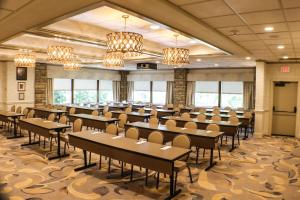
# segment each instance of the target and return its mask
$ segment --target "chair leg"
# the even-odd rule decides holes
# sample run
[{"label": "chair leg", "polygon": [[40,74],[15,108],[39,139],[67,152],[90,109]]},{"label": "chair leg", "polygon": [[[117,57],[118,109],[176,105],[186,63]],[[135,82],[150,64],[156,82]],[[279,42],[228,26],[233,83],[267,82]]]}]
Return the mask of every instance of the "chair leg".
[{"label": "chair leg", "polygon": [[[122,161],[121,163],[121,177],[123,177],[124,169],[124,165]],[[120,162],[120,161],[119,160],[119,162]]]},{"label": "chair leg", "polygon": [[176,191],[177,180],[177,176],[178,174],[179,173],[175,172],[175,176],[174,187],[174,191]]},{"label": "chair leg", "polygon": [[238,141],[239,146],[240,144],[240,132],[239,130],[237,135]]},{"label": "chair leg", "polygon": [[221,153],[219,145],[218,148],[219,160],[221,160]]},{"label": "chair leg", "polygon": [[196,152],[197,150],[196,155],[196,164],[198,164],[199,152],[200,148],[198,147],[196,147]]},{"label": "chair leg", "polygon": [[101,169],[102,161],[102,156],[100,154],[99,163],[99,171]]},{"label": "chair leg", "polygon": [[108,174],[110,174],[111,166],[111,158],[109,158],[108,165]]},{"label": "chair leg", "polygon": [[66,154],[66,150],[67,142],[65,142],[64,147],[64,156]]},{"label": "chair leg", "polygon": [[50,151],[52,151],[52,136],[50,139]]},{"label": "chair leg", "polygon": [[203,151],[203,159],[205,155],[205,148]]},{"label": "chair leg", "polygon": [[160,173],[158,172],[157,171],[157,176],[156,185],[156,189],[158,189],[159,185],[159,177]]},{"label": "chair leg", "polygon": [[46,138],[44,138],[43,148],[45,149]]},{"label": "chair leg", "polygon": [[147,186],[148,182],[148,169],[146,169],[146,173],[145,171],[146,175],[145,182],[145,186]]},{"label": "chair leg", "polygon": [[189,174],[190,179],[190,183],[193,183],[193,181],[190,167],[188,166],[187,166]]},{"label": "chair leg", "polygon": [[131,165],[131,169],[130,180],[132,183],[133,175],[133,165]]}]

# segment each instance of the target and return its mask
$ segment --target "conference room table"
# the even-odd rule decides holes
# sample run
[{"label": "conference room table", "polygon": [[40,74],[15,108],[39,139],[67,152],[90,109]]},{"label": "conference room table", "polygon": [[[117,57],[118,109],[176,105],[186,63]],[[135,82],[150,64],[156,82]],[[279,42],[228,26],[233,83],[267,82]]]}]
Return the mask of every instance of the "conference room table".
[{"label": "conference room table", "polygon": [[63,110],[54,109],[38,107],[26,107],[30,110],[34,110],[35,112],[35,117],[45,118],[49,118],[47,117],[52,113],[54,113],[59,119],[61,115],[67,113],[67,111]]},{"label": "conference room table", "polygon": [[180,193],[180,189],[175,192],[174,169],[174,165],[175,161],[189,154],[192,151],[189,149],[179,148],[170,146],[166,147],[162,145],[148,142],[144,141],[142,142],[132,139],[121,136],[115,136],[110,134],[88,131],[81,131],[83,132],[71,133],[69,135],[69,143],[73,146],[79,148],[83,150],[84,158],[84,166],[74,169],[77,171],[90,167],[95,166],[96,163],[88,164],[87,157],[87,151],[94,153],[127,163],[142,167],[148,169],[163,173],[168,174],[170,178],[170,188],[169,195],[167,199],[170,199]]},{"label": "conference room table", "polygon": [[74,121],[79,118],[82,119],[82,124],[83,126],[96,128],[101,130],[105,130],[108,124],[115,123],[119,120],[116,118],[107,118],[103,116],[95,116],[87,114],[70,114],[68,115],[70,123],[71,122],[75,122]]},{"label": "conference room table", "polygon": [[196,123],[198,129],[203,129],[205,130],[209,124],[216,124],[220,126],[220,130],[222,133],[223,131],[225,136],[229,136],[232,137],[232,143],[230,151],[229,149],[230,152],[234,150],[236,147],[234,141],[235,143],[235,137],[237,137],[239,131],[242,124],[241,122],[235,124],[228,122],[230,121],[225,121],[215,122],[211,120],[208,120],[200,121],[196,118],[184,119],[180,117],[174,116],[167,116],[161,118],[161,124],[165,124],[166,121],[170,119],[175,120],[176,122],[176,126],[180,127],[184,127],[185,123],[189,122],[191,121]]},{"label": "conference room table", "polygon": [[95,110],[96,110],[100,113],[104,112],[103,111],[103,107],[97,107],[99,108],[93,107],[78,106],[74,105],[69,105],[65,106],[67,107],[68,114],[70,109],[70,108],[74,108],[76,109],[75,112],[77,114],[90,114]]},{"label": "conference room table", "polygon": [[50,160],[65,157],[69,155],[70,154],[66,154],[62,155],[61,152],[61,134],[64,129],[72,127],[70,125],[54,122],[39,118],[29,118],[25,119],[20,119],[19,121],[19,125],[22,130],[27,130],[29,135],[29,142],[27,143],[22,144],[21,146],[25,146],[37,144],[40,142],[32,142],[31,132],[32,134],[32,132],[41,136],[45,137],[49,137],[50,133],[50,131],[54,131],[57,132],[57,140],[58,146],[57,151],[57,155],[50,157],[47,158]]},{"label": "conference room table", "polygon": [[128,118],[127,117],[127,121],[131,122],[135,122],[140,121],[142,122],[150,120],[148,119],[153,115],[149,113],[145,113],[133,112],[126,113],[123,111],[111,111],[114,118],[118,118],[120,114],[127,114]]},{"label": "conference room table", "polygon": [[120,110],[125,111],[125,109],[129,106],[121,104],[120,105],[112,104],[113,105],[108,105],[109,107],[109,111],[113,111]]},{"label": "conference room table", "polygon": [[139,136],[142,138],[148,138],[151,132],[155,131],[159,131],[163,133],[164,137],[164,143],[172,141],[177,135],[179,135],[183,134],[189,136],[191,140],[191,146],[195,146],[198,148],[210,149],[210,159],[209,166],[204,170],[208,170],[213,167],[216,163],[213,159],[213,153],[215,146],[215,141],[224,134],[222,133],[224,132],[218,132],[196,129],[189,129],[180,127],[176,127],[168,128],[164,125],[155,125],[143,122],[132,122],[134,123],[129,123],[125,124],[125,130],[127,130],[131,127],[133,127],[138,128],[139,132]]},{"label": "conference room table", "polygon": [[[190,114],[192,118],[196,118],[199,114],[205,114],[208,119],[210,119],[215,115],[217,114],[210,113],[206,113],[194,112],[190,112]],[[236,116],[243,125],[251,123],[250,122],[250,118],[244,117],[246,116],[238,115]],[[221,114],[218,116],[220,116],[222,121],[228,121],[229,117],[231,117],[231,115],[225,114]]]},{"label": "conference room table", "polygon": [[[240,110],[232,110],[234,111],[238,114],[236,115],[243,115],[244,113],[244,111]],[[229,110],[221,109],[220,112],[222,114],[227,114],[231,111]],[[206,111],[206,113],[212,113],[214,109],[210,108],[207,108]]]},{"label": "conference room table", "polygon": [[[157,116],[158,118],[166,116],[170,116],[174,115],[176,111],[167,109],[156,109],[157,113]],[[149,113],[154,109],[150,108],[144,108],[144,109],[146,113]]]},{"label": "conference room table", "polygon": [[7,123],[11,121],[9,120],[12,119],[13,125],[13,136],[8,136],[7,139],[10,139],[24,137],[20,134],[19,136],[17,133],[17,119],[21,117],[21,116],[25,116],[23,115],[25,114],[19,113],[8,111],[0,111],[0,121],[5,122],[3,123]]}]

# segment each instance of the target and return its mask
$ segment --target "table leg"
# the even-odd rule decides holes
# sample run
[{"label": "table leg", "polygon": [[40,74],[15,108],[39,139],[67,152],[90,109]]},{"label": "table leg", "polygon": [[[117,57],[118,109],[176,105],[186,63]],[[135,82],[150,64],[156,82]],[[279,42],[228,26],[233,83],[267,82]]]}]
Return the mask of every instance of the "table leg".
[{"label": "table leg", "polygon": [[233,133],[232,140],[232,148],[228,151],[230,152],[234,150],[235,148],[234,142],[235,138],[235,135]]},{"label": "table leg", "polygon": [[87,151],[85,150],[83,150],[84,160],[84,166],[80,167],[74,169],[74,171],[78,171],[86,169],[90,167],[96,166],[96,163],[92,163],[88,164],[87,159]]},{"label": "table leg", "polygon": [[31,131],[28,131],[29,139],[29,143],[25,143],[20,145],[23,146],[27,146],[37,144],[39,144],[38,140],[37,142],[32,142],[31,135]]},{"label": "table leg", "polygon": [[61,154],[60,150],[61,152],[60,145],[61,147],[60,141],[61,137],[60,139],[61,135],[60,137],[61,129],[58,129],[56,130],[57,134],[57,144],[58,142],[57,155],[55,156],[47,158],[50,160],[60,158],[69,156],[69,154],[67,154],[61,155]]},{"label": "table leg", "polygon": [[207,171],[213,167],[213,166],[217,163],[213,161],[213,156],[214,148],[211,148],[210,151],[210,161],[209,166],[204,170]]},{"label": "table leg", "polygon": [[182,189],[179,189],[175,191],[174,190],[174,163],[172,163],[172,173],[170,175],[170,193],[168,197],[167,196],[166,200],[169,200],[173,198],[182,191],[180,190]]},{"label": "table leg", "polygon": [[21,135],[17,135],[17,130],[16,123],[17,125],[16,121],[16,117],[13,117],[13,125],[14,123],[13,134],[15,135],[8,137],[7,138],[7,139],[11,139],[24,137],[24,136],[20,134]]}]

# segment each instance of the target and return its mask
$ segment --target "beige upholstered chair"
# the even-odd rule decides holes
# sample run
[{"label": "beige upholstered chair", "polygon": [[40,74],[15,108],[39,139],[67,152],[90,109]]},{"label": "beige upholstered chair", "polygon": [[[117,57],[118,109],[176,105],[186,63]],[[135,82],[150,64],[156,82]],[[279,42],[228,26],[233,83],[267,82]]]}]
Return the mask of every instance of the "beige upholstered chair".
[{"label": "beige upholstered chair", "polygon": [[152,109],[150,113],[151,114],[153,115],[150,117],[155,117],[156,119],[157,115],[157,110],[153,109]]},{"label": "beige upholstered chair", "polygon": [[76,112],[76,108],[72,107],[69,109],[69,114],[75,114]]},{"label": "beige upholstered chair", "polygon": [[103,108],[103,114],[105,115],[109,110],[109,106],[107,105],[106,104]]},{"label": "beige upholstered chair", "polygon": [[212,113],[216,115],[219,115],[220,114],[220,110],[218,109],[213,109]]},{"label": "beige upholstered chair", "polygon": [[93,110],[95,111],[92,111],[91,115],[95,116],[99,116],[99,111],[97,110]]},{"label": "beige upholstered chair", "polygon": [[12,106],[11,107],[10,111],[13,112],[17,111],[16,110],[16,106],[14,105]]},{"label": "beige upholstered chair", "polygon": [[180,108],[179,107],[175,107],[173,110],[175,111],[175,115],[178,116],[180,115]]},{"label": "beige upholstered chair", "polygon": [[[72,132],[80,132],[82,129],[82,119],[79,118],[75,120],[73,124],[73,128]],[[69,146],[69,139],[68,134],[66,134],[62,136],[61,139],[61,140],[65,142],[64,147],[64,155],[66,152],[66,148],[68,144]]]},{"label": "beige upholstered chair", "polygon": [[199,114],[197,117],[197,120],[200,121],[205,121],[206,119],[206,115],[202,113],[203,114]]},{"label": "beige upholstered chair", "polygon": [[138,108],[138,113],[142,114],[146,113],[145,112],[144,108],[140,108],[139,110]]},{"label": "beige upholstered chair", "polygon": [[206,109],[204,108],[199,108],[199,112],[202,113],[206,113]]},{"label": "beige upholstered chair", "polygon": [[109,134],[116,135],[118,135],[118,128],[116,124],[109,124],[106,128],[105,132]]},{"label": "beige upholstered chair", "polygon": [[30,111],[27,116],[27,118],[34,118],[35,112],[34,110],[30,110]]},{"label": "beige upholstered chair", "polygon": [[197,124],[194,122],[186,122],[184,126],[185,128],[190,129],[197,129]]},{"label": "beige upholstered chair", "polygon": [[212,116],[211,120],[214,122],[220,122],[221,121],[221,117],[219,115],[216,115]]},{"label": "beige upholstered chair", "polygon": [[231,110],[227,113],[231,116],[236,116],[237,114],[235,111]]},{"label": "beige upholstered chair", "polygon": [[48,120],[49,121],[53,121],[51,122],[55,121],[56,116],[55,113],[51,113],[50,115],[49,113]]},{"label": "beige upholstered chair", "polygon": [[230,116],[228,119],[228,121],[232,124],[238,124],[239,122],[239,118],[235,116]]},{"label": "beige upholstered chair", "polygon": [[[216,124],[209,124],[206,128],[207,132],[208,131],[220,132],[220,126]],[[219,156],[219,160],[221,160],[221,158],[220,145],[218,141],[219,141],[219,138],[216,138],[215,143],[215,148],[217,148]],[[205,148],[203,152],[203,158],[205,154]]]},{"label": "beige upholstered chair", "polygon": [[228,111],[232,110],[231,107],[228,106],[224,108],[224,110],[228,110]]},{"label": "beige upholstered chair", "polygon": [[156,110],[157,108],[157,106],[156,105],[152,105],[151,108],[152,110]]},{"label": "beige upholstered chair", "polygon": [[184,105],[182,104],[178,104],[179,109],[180,108],[184,108]]},{"label": "beige upholstered chair", "polygon": [[132,108],[131,107],[127,107],[125,110],[126,115],[127,114],[132,112]]},{"label": "beige upholstered chair", "polygon": [[127,122],[128,117],[127,114],[123,113],[119,115],[118,130],[119,133],[124,131],[125,125]]},{"label": "beige upholstered chair", "polygon": [[167,108],[170,109],[174,107],[174,105],[172,104],[167,104]]},{"label": "beige upholstered chair", "polygon": [[152,125],[158,125],[159,123],[159,119],[155,117],[153,117],[149,119],[149,124]]},{"label": "beige upholstered chair", "polygon": [[125,134],[125,137],[128,138],[134,139],[138,140],[139,136],[139,132],[137,128],[132,127],[128,129]]},{"label": "beige upholstered chair", "polygon": [[190,118],[191,118],[189,113],[185,112],[186,113],[182,113],[181,118],[185,119],[186,120],[190,120]]},{"label": "beige upholstered chair", "polygon": [[24,118],[28,118],[27,117],[29,110],[28,108],[24,108],[23,112]]},{"label": "beige upholstered chair", "polygon": [[112,112],[107,112],[104,114],[104,118],[105,117],[109,119],[112,118]]},{"label": "beige upholstered chair", "polygon": [[169,129],[176,127],[176,121],[171,119],[170,119],[168,120],[167,120],[165,124],[168,130]]},{"label": "beige upholstered chair", "polygon": [[251,119],[252,117],[252,113],[248,111],[244,112],[244,115],[242,115],[246,118],[247,118]]},{"label": "beige upholstered chair", "polygon": [[[57,133],[55,131],[51,131],[49,132],[50,134],[50,151],[52,151],[52,144],[53,138],[57,138]],[[66,116],[64,115],[62,116],[61,116],[58,122],[58,123],[63,124],[67,124],[68,121]],[[65,132],[65,130],[61,131],[64,132]]]},{"label": "beige upholstered chair", "polygon": [[18,106],[16,110],[16,113],[21,113],[22,111],[22,107],[20,106]]}]

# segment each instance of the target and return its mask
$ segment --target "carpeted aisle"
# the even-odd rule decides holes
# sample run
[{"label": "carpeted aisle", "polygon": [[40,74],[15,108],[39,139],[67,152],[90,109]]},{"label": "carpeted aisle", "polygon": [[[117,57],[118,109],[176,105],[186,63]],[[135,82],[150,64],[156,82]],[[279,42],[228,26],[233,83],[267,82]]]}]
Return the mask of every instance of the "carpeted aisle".
[{"label": "carpeted aisle", "polygon": [[[19,145],[27,141],[27,137],[13,140],[7,140],[3,131],[0,134],[0,185],[1,193],[14,200],[29,199],[33,200],[46,199],[68,200],[81,199],[91,200],[97,199],[164,199],[167,195],[169,190],[168,183],[168,177],[161,176],[159,190],[155,189],[155,173],[151,171],[148,186],[145,188],[145,170],[140,171],[139,167],[135,167],[134,181],[129,183],[129,175],[121,178],[118,160],[113,162],[112,174],[107,180],[107,167],[103,158],[104,163],[101,170],[95,167],[79,172],[74,172],[73,168],[83,165],[81,150],[70,148],[71,156],[63,159],[50,161],[46,160],[48,149],[44,150],[37,145],[23,148]],[[203,170],[207,165],[208,153],[198,167],[193,163],[196,155],[192,154],[191,163],[194,183],[190,184],[187,169],[180,173],[178,179],[178,186],[184,190],[174,199],[190,199],[223,200],[227,199],[238,200],[260,200],[264,199],[293,200],[300,199],[300,182],[299,178],[300,166],[300,141],[293,138],[276,137],[260,139],[250,139],[242,142],[240,146],[232,152],[228,152],[229,146],[223,146],[222,153],[222,160],[213,168],[207,172]],[[98,162],[99,156],[93,155],[93,161]],[[127,165],[128,170],[131,165]]]}]

